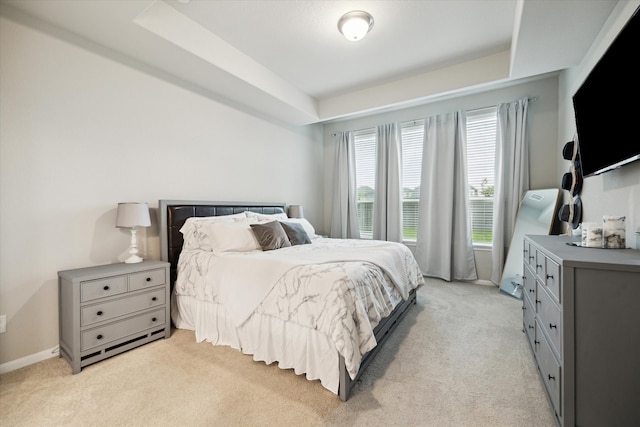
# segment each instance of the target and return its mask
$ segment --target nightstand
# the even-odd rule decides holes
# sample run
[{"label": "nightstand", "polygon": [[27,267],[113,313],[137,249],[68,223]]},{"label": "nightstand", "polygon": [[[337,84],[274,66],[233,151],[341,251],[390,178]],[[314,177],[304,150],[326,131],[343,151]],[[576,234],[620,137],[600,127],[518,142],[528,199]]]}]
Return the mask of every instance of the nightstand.
[{"label": "nightstand", "polygon": [[169,338],[171,334],[169,276],[169,263],[158,261],[147,260],[133,264],[120,263],[62,271],[58,271],[59,311],[59,336],[60,356],[65,358],[71,365],[73,374],[80,372],[83,367],[155,340],[162,338]]}]

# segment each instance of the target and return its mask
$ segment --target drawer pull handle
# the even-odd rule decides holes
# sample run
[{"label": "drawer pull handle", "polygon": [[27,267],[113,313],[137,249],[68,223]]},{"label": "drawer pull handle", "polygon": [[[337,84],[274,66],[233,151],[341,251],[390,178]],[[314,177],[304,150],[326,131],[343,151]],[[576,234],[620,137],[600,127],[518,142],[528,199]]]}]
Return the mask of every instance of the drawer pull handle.
[{"label": "drawer pull handle", "polygon": [[534,340],[534,344],[536,345],[540,343],[540,341],[536,340]]},{"label": "drawer pull handle", "polygon": [[103,311],[99,310],[101,311],[99,311],[96,313],[98,316],[102,316],[103,315]]},{"label": "drawer pull handle", "polygon": [[553,324],[550,323],[549,326],[550,329],[554,329],[553,328],[557,329],[557,325]]},{"label": "drawer pull handle", "polygon": [[108,291],[110,289],[109,285],[106,285],[102,288],[106,291]]},{"label": "drawer pull handle", "polygon": [[548,279],[552,279],[555,277],[552,275],[547,274],[546,277]]},{"label": "drawer pull handle", "polygon": [[530,325],[528,325],[529,330],[530,329],[534,329],[534,326]]},{"label": "drawer pull handle", "polygon": [[536,264],[536,269],[541,269],[542,267],[542,265],[540,264]]},{"label": "drawer pull handle", "polygon": [[529,256],[529,259],[533,259],[535,257],[533,256]]},{"label": "drawer pull handle", "polygon": [[151,282],[152,278],[151,277],[147,277],[146,280],[147,282]]},{"label": "drawer pull handle", "polygon": [[541,304],[542,301],[541,300],[537,300],[536,298],[535,303],[537,304]]},{"label": "drawer pull handle", "polygon": [[548,378],[550,380],[555,380],[555,376],[551,376],[549,373]]},{"label": "drawer pull handle", "polygon": [[157,320],[156,316],[155,318],[154,316],[151,320],[154,322]]},{"label": "drawer pull handle", "polygon": [[156,301],[157,299],[157,297],[152,297],[152,301]]},{"label": "drawer pull handle", "polygon": [[531,293],[535,293],[535,290],[533,289],[529,289],[530,294]]},{"label": "drawer pull handle", "polygon": [[100,334],[95,337],[99,340],[101,340],[103,337],[104,336]]}]

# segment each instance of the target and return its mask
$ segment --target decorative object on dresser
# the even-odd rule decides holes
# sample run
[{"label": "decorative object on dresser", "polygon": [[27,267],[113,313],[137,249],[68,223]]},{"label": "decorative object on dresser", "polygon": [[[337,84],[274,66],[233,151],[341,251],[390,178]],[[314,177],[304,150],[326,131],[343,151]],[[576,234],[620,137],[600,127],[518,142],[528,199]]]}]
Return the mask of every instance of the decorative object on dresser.
[{"label": "decorative object on dresser", "polygon": [[62,271],[58,271],[59,313],[59,337],[60,355],[70,363],[74,374],[80,372],[83,367],[157,339],[170,337],[171,324],[170,320],[169,263],[148,260],[135,264],[120,263]]},{"label": "decorative object on dresser", "polygon": [[603,239],[603,247],[616,249],[625,248],[626,246],[625,216],[615,216],[605,215],[603,218],[603,223],[602,227],[603,233],[602,237]]},{"label": "decorative object on dresser", "polygon": [[116,227],[130,228],[131,234],[131,241],[129,249],[130,256],[123,262],[128,263],[140,263],[143,259],[138,254],[139,250],[138,250],[136,234],[137,232],[136,227],[148,227],[151,225],[149,211],[147,203],[134,202],[132,203],[119,203],[117,211]]},{"label": "decorative object on dresser", "polygon": [[525,288],[523,303],[523,321],[524,331],[533,352],[536,363],[558,423],[562,426],[593,426],[636,425],[640,417],[640,311],[636,308],[640,296],[640,251],[631,249],[602,249],[577,247],[570,236],[540,236],[526,235],[524,241],[524,261],[523,272]]}]

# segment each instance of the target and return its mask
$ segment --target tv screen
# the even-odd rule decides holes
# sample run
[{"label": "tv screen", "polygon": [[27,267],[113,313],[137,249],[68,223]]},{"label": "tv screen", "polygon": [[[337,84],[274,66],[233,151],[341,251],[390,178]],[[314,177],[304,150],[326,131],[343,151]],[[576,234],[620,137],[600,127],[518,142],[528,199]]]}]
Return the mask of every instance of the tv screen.
[{"label": "tv screen", "polygon": [[596,175],[616,168],[640,158],[640,139],[638,121],[640,114],[638,106],[640,102],[640,68],[637,64],[640,48],[640,8],[636,10],[573,96],[573,101],[582,173],[586,177]]}]

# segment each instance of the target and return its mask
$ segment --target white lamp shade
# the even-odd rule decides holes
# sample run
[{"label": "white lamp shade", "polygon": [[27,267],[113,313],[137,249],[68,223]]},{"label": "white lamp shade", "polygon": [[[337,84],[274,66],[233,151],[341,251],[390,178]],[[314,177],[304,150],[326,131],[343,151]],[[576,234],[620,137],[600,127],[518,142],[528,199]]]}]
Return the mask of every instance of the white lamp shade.
[{"label": "white lamp shade", "polygon": [[288,214],[289,218],[304,218],[303,209],[302,205],[290,205],[288,209]]},{"label": "white lamp shade", "polygon": [[128,227],[132,228],[139,227],[147,227],[151,225],[149,210],[147,203],[141,202],[134,202],[130,203],[119,203],[117,211],[116,227]]}]

